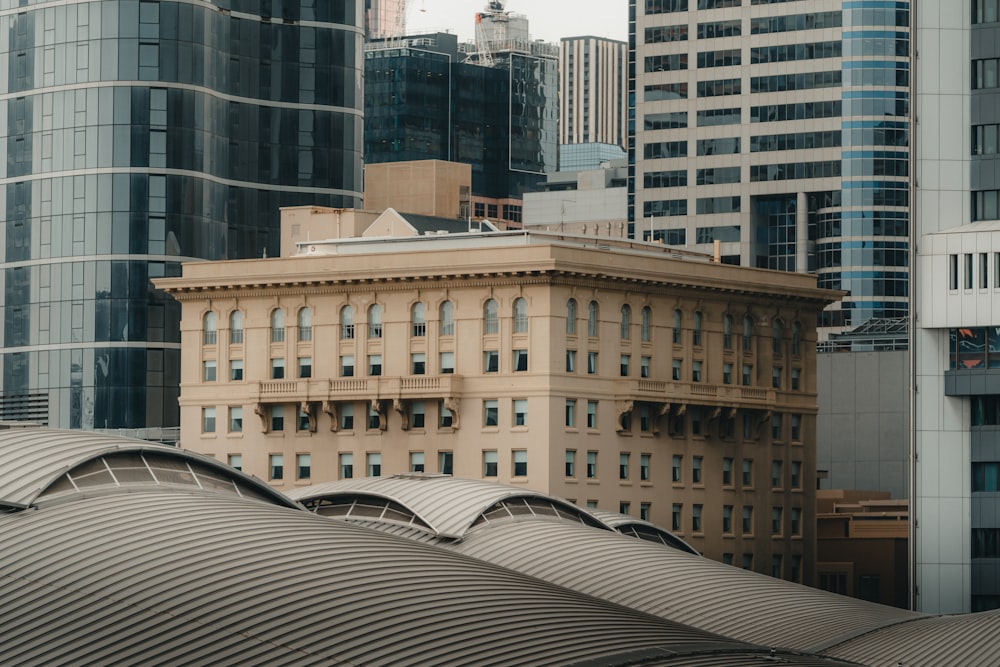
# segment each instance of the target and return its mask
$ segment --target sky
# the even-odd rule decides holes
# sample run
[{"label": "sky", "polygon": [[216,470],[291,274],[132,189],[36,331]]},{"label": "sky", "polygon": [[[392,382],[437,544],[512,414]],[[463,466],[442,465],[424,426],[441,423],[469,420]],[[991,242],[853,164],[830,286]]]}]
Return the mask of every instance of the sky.
[{"label": "sky", "polygon": [[[506,10],[527,16],[532,38],[556,43],[560,38],[581,35],[592,35],[626,41],[628,32],[627,15],[628,0],[506,0]],[[474,16],[487,6],[486,0],[408,0],[407,32],[412,34],[434,30],[445,30],[457,34],[461,41],[473,40],[474,36]]]}]

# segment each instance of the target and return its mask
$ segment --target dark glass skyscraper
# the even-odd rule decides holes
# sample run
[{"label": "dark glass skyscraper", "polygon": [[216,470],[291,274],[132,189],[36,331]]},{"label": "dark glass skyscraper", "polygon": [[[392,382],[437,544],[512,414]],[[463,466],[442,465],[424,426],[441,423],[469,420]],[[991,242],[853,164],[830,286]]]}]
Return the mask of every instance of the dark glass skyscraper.
[{"label": "dark glass skyscraper", "polygon": [[179,274],[180,262],[192,259],[239,259],[278,253],[279,207],[302,204],[351,207],[360,205],[362,186],[362,0],[77,1],[51,2],[0,0],[0,143],[8,159],[0,165],[2,311],[0,419],[33,419],[70,428],[161,429],[178,425],[179,307],[152,288],[149,278]]}]

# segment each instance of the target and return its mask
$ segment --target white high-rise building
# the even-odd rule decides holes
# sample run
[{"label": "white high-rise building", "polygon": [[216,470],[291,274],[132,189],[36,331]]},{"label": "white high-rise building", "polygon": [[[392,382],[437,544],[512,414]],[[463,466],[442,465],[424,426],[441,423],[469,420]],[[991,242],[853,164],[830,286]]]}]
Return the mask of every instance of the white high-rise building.
[{"label": "white high-rise building", "polygon": [[564,37],[560,42],[560,144],[589,144],[598,143],[625,148],[628,133],[626,122],[627,87],[626,71],[627,43],[593,36]]}]

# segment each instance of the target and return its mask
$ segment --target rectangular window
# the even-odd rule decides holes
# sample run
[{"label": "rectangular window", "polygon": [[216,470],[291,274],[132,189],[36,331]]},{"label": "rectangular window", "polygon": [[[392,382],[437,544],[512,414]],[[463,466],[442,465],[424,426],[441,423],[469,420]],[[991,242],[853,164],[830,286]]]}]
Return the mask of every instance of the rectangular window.
[{"label": "rectangular window", "polygon": [[587,406],[587,428],[592,429],[597,429],[597,415],[598,401],[588,401]]},{"label": "rectangular window", "polygon": [[369,406],[368,414],[367,429],[370,430],[377,430],[381,428],[382,419],[378,411]]},{"label": "rectangular window", "polygon": [[283,431],[284,427],[284,406],[278,405],[273,405],[270,409],[270,430],[277,432]]},{"label": "rectangular window", "polygon": [[727,385],[732,384],[732,377],[733,365],[730,363],[723,363],[723,383]]},{"label": "rectangular window", "polygon": [[566,450],[565,455],[565,477],[575,477],[575,462],[576,454],[575,450]]},{"label": "rectangular window", "polygon": [[679,359],[672,359],[672,380],[677,381],[681,381],[682,361]]},{"label": "rectangular window", "polygon": [[455,357],[453,351],[440,352],[440,374],[453,374],[455,369]]},{"label": "rectangular window", "polygon": [[620,357],[620,376],[625,377],[629,377],[630,363],[630,355],[622,354]]},{"label": "rectangular window", "polygon": [[513,426],[527,426],[527,421],[528,403],[527,399],[515,399],[513,402]]},{"label": "rectangular window", "polygon": [[801,441],[801,415],[795,414],[791,416],[791,437],[792,441]]},{"label": "rectangular window", "polygon": [[495,350],[490,350],[488,351],[484,351],[484,368],[483,366],[484,373],[497,373],[499,364],[499,353]]},{"label": "rectangular window", "polygon": [[513,458],[513,475],[516,477],[522,477],[527,476],[527,450],[515,450],[512,452]]},{"label": "rectangular window", "polygon": [[283,455],[279,454],[271,454],[269,457],[269,480],[283,480]]},{"label": "rectangular window", "polygon": [[212,407],[202,408],[202,433],[216,433],[216,408]]},{"label": "rectangular window", "polygon": [[424,452],[410,452],[409,457],[409,471],[412,472],[421,473],[425,472],[425,457]]},{"label": "rectangular window", "polygon": [[516,350],[513,350],[513,372],[526,372],[528,369],[528,351],[524,349],[520,349]]},{"label": "rectangular window", "polygon": [[640,461],[640,481],[650,481],[651,469],[650,471],[651,455],[649,454],[641,454]]},{"label": "rectangular window", "polygon": [[782,440],[783,432],[782,425],[782,418],[781,414],[773,414],[771,420],[772,440]]},{"label": "rectangular window", "polygon": [[243,420],[243,411],[242,407],[229,407],[229,433],[237,433],[242,432]]},{"label": "rectangular window", "polygon": [[353,453],[340,453],[339,457],[340,479],[349,479],[353,478]]},{"label": "rectangular window", "polygon": [[368,357],[368,375],[374,377],[381,376],[382,372],[382,354],[370,354]]},{"label": "rectangular window", "polygon": [[649,404],[640,404],[639,408],[640,428],[641,432],[648,433],[652,431],[653,423],[651,410]]},{"label": "rectangular window", "polygon": [[753,533],[753,506],[743,506],[742,511],[742,534],[748,535]]},{"label": "rectangular window", "polygon": [[772,473],[771,471],[772,479],[772,488],[782,488],[782,476],[783,462],[779,460],[776,460],[772,462]]},{"label": "rectangular window", "polygon": [[729,457],[725,457],[723,460],[722,478],[724,486],[731,486],[733,482],[732,480],[733,458]]},{"label": "rectangular window", "polygon": [[699,533],[702,531],[702,512],[703,506],[700,504],[694,504],[692,507],[692,513],[691,517],[692,521],[692,532]]},{"label": "rectangular window", "polygon": [[283,358],[275,358],[271,360],[271,379],[283,379],[285,376],[285,364]]},{"label": "rectangular window", "polygon": [[680,455],[673,455],[672,460],[672,482],[677,483],[682,483],[682,465],[683,457]]},{"label": "rectangular window", "polygon": [[381,477],[381,467],[382,461],[380,453],[369,453],[366,455],[367,473],[367,477]]},{"label": "rectangular window", "polygon": [[671,528],[673,531],[678,532],[682,530],[682,504],[675,503],[672,505],[671,522]]},{"label": "rectangular window", "polygon": [[340,359],[341,377],[354,377],[354,362],[355,360],[353,355],[341,355]]},{"label": "rectangular window", "polygon": [[980,253],[979,258],[979,288],[983,289],[987,289],[989,285],[988,276],[989,266],[988,253]]},{"label": "rectangular window", "polygon": [[483,451],[483,477],[496,477],[498,473],[497,466],[497,451],[493,450]]},{"label": "rectangular window", "polygon": [[791,486],[793,489],[797,489],[801,488],[801,470],[802,464],[798,461],[793,461],[791,465]]},{"label": "rectangular window", "polygon": [[773,535],[778,535],[782,534],[782,516],[783,512],[781,507],[772,507],[772,523],[771,530]]},{"label": "rectangular window", "polygon": [[426,370],[426,353],[411,353],[411,374],[416,375],[424,375]]},{"label": "rectangular window", "polygon": [[410,427],[416,429],[423,429],[425,426],[425,404],[421,401],[416,401],[411,404],[410,415]]},{"label": "rectangular window", "polygon": [[702,372],[702,361],[698,360],[694,360],[692,363],[692,382],[701,382]]},{"label": "rectangular window", "polygon": [[483,424],[486,427],[494,427],[498,426],[498,401],[495,399],[483,400],[484,413]]},{"label": "rectangular window", "polygon": [[747,570],[753,570],[753,554],[742,554],[741,563],[742,561],[742,569]]},{"label": "rectangular window", "polygon": [[565,369],[567,373],[574,373],[576,370],[576,350],[567,350],[565,360]]},{"label": "rectangular window", "polygon": [[587,370],[588,374],[596,374],[598,366],[597,364],[598,358],[598,353],[595,351],[589,351],[588,354],[588,363]]},{"label": "rectangular window", "polygon": [[791,372],[791,386],[792,390],[799,390],[800,388],[801,369],[793,368]]},{"label": "rectangular window", "polygon": [[949,257],[949,290],[958,290],[958,254],[951,254]]},{"label": "rectangular window", "polygon": [[300,453],[296,455],[297,480],[309,480],[311,477],[311,455],[307,453]]},{"label": "rectangular window", "polygon": [[797,536],[801,534],[801,508],[792,508],[791,513],[791,534]]},{"label": "rectangular window", "polygon": [[353,430],[354,426],[354,405],[351,403],[343,403],[339,405],[339,423],[340,429],[348,431]]},{"label": "rectangular window", "polygon": [[782,367],[772,367],[772,387],[780,389],[781,387],[781,383]]},{"label": "rectangular window", "polygon": [[964,289],[973,289],[973,255],[970,253],[965,253],[964,258]]},{"label": "rectangular window", "polygon": [[644,521],[650,521],[651,509],[651,503],[645,502],[640,504],[640,519]]},{"label": "rectangular window", "polygon": [[641,357],[640,374],[640,378],[650,378],[651,374],[651,358],[647,356]]},{"label": "rectangular window", "polygon": [[732,519],[733,505],[726,505],[723,507],[722,524],[722,533],[732,533]]},{"label": "rectangular window", "polygon": [[453,460],[454,456],[452,451],[442,451],[438,453],[439,473],[450,475],[453,474]]},{"label": "rectangular window", "polygon": [[217,377],[217,362],[214,360],[207,360],[203,362],[203,381],[208,382],[215,382]]},{"label": "rectangular window", "polygon": [[621,480],[625,480],[629,479],[629,465],[630,453],[621,453],[619,460],[619,477]]},{"label": "rectangular window", "polygon": [[702,465],[703,457],[699,456],[692,457],[692,481],[694,484],[698,484],[702,483]]},{"label": "rectangular window", "polygon": [[597,476],[597,451],[587,451],[587,465],[586,474],[588,479],[595,479]]},{"label": "rectangular window", "polygon": [[243,468],[243,458],[241,454],[228,454],[228,464],[233,468],[241,472]]},{"label": "rectangular window", "polygon": [[243,381],[243,359],[234,359],[230,361],[230,381]]},{"label": "rectangular window", "polygon": [[743,487],[749,488],[753,486],[753,463],[752,459],[743,459],[742,464],[742,474],[741,481]]},{"label": "rectangular window", "polygon": [[628,515],[630,511],[630,503],[626,501],[620,501],[619,506],[619,513],[624,515]]},{"label": "rectangular window", "polygon": [[576,400],[572,399],[567,399],[565,403],[565,427],[575,427]]}]

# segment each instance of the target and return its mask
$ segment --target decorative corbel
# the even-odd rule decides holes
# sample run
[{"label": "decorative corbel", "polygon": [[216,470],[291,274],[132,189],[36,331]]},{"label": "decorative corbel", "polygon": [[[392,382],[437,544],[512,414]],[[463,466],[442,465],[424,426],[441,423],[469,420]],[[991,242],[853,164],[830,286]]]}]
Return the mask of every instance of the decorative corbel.
[{"label": "decorative corbel", "polygon": [[460,399],[456,397],[448,397],[444,399],[444,407],[448,409],[452,416],[451,430],[457,430],[459,427],[459,409]]},{"label": "decorative corbel", "polygon": [[263,403],[259,402],[254,404],[253,411],[259,418],[261,422],[261,432],[265,434],[270,432],[270,423],[268,411],[265,407]]},{"label": "decorative corbel", "polygon": [[383,431],[387,431],[387,418],[385,401],[376,398],[371,400],[371,410],[377,414],[379,418],[379,430]]},{"label": "decorative corbel", "polygon": [[773,414],[772,410],[766,410],[762,412],[755,425],[755,439],[759,439],[761,436],[761,431],[770,420]]},{"label": "decorative corbel", "polygon": [[400,415],[402,422],[402,430],[407,431],[410,427],[410,414],[409,403],[399,398],[395,398],[393,401],[393,409]]},{"label": "decorative corbel", "polygon": [[316,407],[314,403],[307,401],[302,401],[300,405],[301,411],[306,414],[309,421],[309,432],[315,433],[317,429],[317,422]]},{"label": "decorative corbel", "polygon": [[339,417],[337,403],[329,400],[322,401],[322,411],[330,417],[330,431],[335,432],[339,431]]},{"label": "decorative corbel", "polygon": [[616,432],[620,433],[628,430],[624,423],[627,417],[632,413],[634,405],[634,401],[630,400],[624,401],[616,401],[617,418],[616,421]]}]

